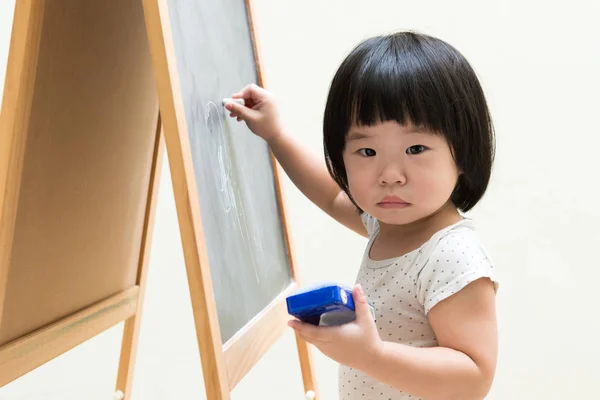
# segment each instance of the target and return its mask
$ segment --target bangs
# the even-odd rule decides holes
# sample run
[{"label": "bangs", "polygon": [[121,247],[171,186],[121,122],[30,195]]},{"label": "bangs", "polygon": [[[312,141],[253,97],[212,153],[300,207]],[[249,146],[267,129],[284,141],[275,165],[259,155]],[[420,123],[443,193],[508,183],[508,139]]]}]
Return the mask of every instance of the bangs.
[{"label": "bangs", "polygon": [[[442,71],[436,70],[434,62],[422,51],[422,47],[414,45],[395,46],[391,39],[383,37],[370,39],[357,48],[357,55],[343,72],[344,76],[339,76],[341,82],[347,82],[337,86],[338,93],[334,95],[339,100],[332,116],[335,120],[344,122],[344,133],[348,131],[353,124],[367,126],[389,121],[394,121],[401,125],[414,124],[438,133],[445,132],[449,121],[448,105],[452,104],[452,99],[448,97],[447,88],[436,86],[435,82],[440,82]],[[361,47],[370,51],[362,51]]]}]

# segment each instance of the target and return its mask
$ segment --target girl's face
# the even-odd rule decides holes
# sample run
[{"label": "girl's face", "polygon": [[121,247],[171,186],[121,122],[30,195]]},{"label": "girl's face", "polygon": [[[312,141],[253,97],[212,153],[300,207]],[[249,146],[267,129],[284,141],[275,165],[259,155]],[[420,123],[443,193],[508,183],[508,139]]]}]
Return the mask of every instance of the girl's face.
[{"label": "girl's face", "polygon": [[406,225],[432,215],[443,207],[449,200],[460,173],[454,160],[449,145],[444,137],[413,125],[401,125],[396,122],[389,121],[372,126],[352,126],[347,135],[343,156],[351,195],[360,208],[380,221],[392,225]]}]

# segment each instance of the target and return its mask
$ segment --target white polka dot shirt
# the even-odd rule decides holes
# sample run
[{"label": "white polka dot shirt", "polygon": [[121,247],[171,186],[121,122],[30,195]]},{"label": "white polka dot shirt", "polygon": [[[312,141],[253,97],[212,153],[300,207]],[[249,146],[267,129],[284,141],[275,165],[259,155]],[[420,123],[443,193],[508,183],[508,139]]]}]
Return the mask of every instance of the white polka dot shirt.
[{"label": "white polka dot shirt", "polygon": [[[471,282],[482,277],[489,277],[498,289],[498,283],[492,263],[476,234],[471,220],[465,219],[439,231],[420,247],[400,257],[377,261],[370,259],[369,255],[371,246],[379,231],[379,225],[376,219],[364,213],[362,218],[368,232],[369,240],[357,278],[367,296],[376,309],[377,326],[382,340],[418,347],[433,347],[438,345],[435,335],[427,317],[428,312],[439,302],[459,291]],[[416,396],[398,390],[388,385],[380,383],[360,371],[341,365],[339,373],[339,392],[341,400],[420,400]]]}]

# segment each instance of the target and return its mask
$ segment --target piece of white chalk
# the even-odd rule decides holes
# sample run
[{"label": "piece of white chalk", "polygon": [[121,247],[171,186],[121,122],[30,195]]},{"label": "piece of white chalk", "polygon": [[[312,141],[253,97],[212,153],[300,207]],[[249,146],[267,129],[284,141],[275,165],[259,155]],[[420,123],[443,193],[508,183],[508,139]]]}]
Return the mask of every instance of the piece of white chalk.
[{"label": "piece of white chalk", "polygon": [[308,400],[314,400],[316,396],[315,392],[311,390],[310,390],[305,393],[305,399]]},{"label": "piece of white chalk", "polygon": [[244,99],[237,99],[229,98],[225,98],[222,100],[222,104],[224,105],[228,103],[233,102],[239,104],[243,106],[245,105],[245,103]]},{"label": "piece of white chalk", "polygon": [[124,393],[122,391],[118,390],[119,391],[116,391],[113,398],[115,399],[113,400],[122,400],[124,397]]}]

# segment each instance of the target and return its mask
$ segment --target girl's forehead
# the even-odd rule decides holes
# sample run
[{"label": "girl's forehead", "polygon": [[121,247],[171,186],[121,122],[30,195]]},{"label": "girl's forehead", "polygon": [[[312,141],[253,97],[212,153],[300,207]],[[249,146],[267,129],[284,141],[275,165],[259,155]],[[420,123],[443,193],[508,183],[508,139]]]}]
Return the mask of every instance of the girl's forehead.
[{"label": "girl's forehead", "polygon": [[351,125],[346,135],[346,140],[368,137],[369,136],[378,136],[384,134],[399,134],[403,135],[418,134],[436,134],[429,128],[422,125],[416,125],[411,122],[401,124],[395,121],[388,121],[384,122],[378,123],[372,125],[356,124],[357,123]]}]

